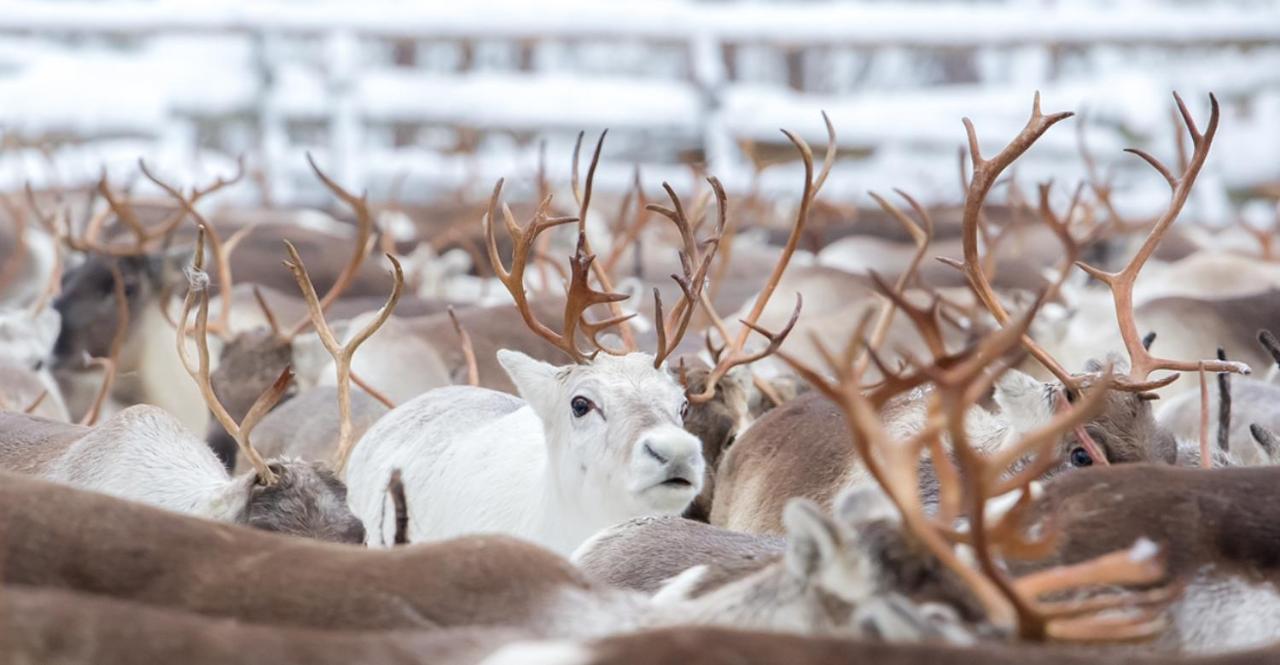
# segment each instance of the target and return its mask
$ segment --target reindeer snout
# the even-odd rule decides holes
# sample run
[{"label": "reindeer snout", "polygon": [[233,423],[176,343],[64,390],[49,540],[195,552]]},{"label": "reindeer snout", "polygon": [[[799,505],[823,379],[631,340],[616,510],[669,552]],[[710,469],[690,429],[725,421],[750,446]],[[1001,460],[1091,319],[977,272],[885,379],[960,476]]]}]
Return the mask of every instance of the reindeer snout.
[{"label": "reindeer snout", "polygon": [[643,461],[662,467],[664,474],[673,478],[682,478],[692,484],[701,478],[704,466],[701,442],[694,436],[680,428],[672,427],[662,427],[650,431],[640,440],[638,454]]}]

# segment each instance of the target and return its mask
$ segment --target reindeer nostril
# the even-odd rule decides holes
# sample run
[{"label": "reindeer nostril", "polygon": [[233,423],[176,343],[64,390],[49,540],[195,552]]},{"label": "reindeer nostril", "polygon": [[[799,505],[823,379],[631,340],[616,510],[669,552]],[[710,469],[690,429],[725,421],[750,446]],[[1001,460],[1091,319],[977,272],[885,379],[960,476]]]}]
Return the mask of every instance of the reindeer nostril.
[{"label": "reindeer nostril", "polygon": [[669,458],[659,453],[652,447],[650,443],[647,442],[643,444],[644,452],[655,459],[661,464],[665,464],[669,462]]}]

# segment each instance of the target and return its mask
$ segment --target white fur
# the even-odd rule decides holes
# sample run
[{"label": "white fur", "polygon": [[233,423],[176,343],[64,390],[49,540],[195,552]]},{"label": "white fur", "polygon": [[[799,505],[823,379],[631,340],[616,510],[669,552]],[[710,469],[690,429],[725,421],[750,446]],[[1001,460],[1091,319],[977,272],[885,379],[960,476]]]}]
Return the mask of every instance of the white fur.
[{"label": "white fur", "polygon": [[[47,307],[39,315],[33,316],[25,309],[0,311],[0,363],[32,371],[47,394],[36,414],[64,421],[70,419],[62,393],[49,369],[49,360],[60,329],[61,321],[58,311]],[[10,408],[19,408],[26,405],[9,404]],[[4,396],[4,387],[0,385],[0,396]]]},{"label": "white fur", "polygon": [[[209,421],[208,409],[196,385],[182,367],[176,350],[174,329],[157,306],[151,305],[143,308],[138,320],[131,323],[131,330],[124,348],[119,369],[121,374],[134,374],[141,389],[135,400],[158,406],[178,420],[188,431],[205,432]],[[216,368],[222,341],[210,334],[211,370]],[[188,352],[194,360],[194,344],[188,341]]]},{"label": "white fur", "polygon": [[708,572],[708,566],[704,564],[691,567],[665,581],[652,597],[652,602],[656,605],[665,605],[691,598],[693,591],[706,576]]},{"label": "white fur", "polygon": [[1277,642],[1276,626],[1280,626],[1280,591],[1269,581],[1203,574],[1189,584],[1172,612],[1172,621],[1181,651],[1191,654],[1219,653],[1260,647]]},{"label": "white fur", "polygon": [[483,660],[479,665],[584,665],[593,662],[592,652],[586,647],[570,641],[522,641],[504,646]]},{"label": "white fur", "polygon": [[[401,320],[392,316],[360,348],[352,358],[351,370],[359,377],[384,394],[394,403],[404,403],[432,389],[451,385],[452,381],[447,365],[433,346],[421,336],[417,335]],[[369,312],[353,318],[348,325],[344,343],[377,316],[377,312]],[[318,378],[318,385],[337,385],[334,363],[329,359]]]},{"label": "white fur", "polygon": [[243,514],[254,477],[253,473],[231,478],[205,442],[191,434],[173,416],[155,406],[139,405],[126,409],[87,433],[47,467],[47,479],[178,512],[224,521],[234,521]]},{"label": "white fur", "polygon": [[[682,390],[666,372],[652,368],[653,356],[637,353],[617,358],[603,355],[590,364],[558,368],[506,349],[497,355],[525,401],[485,389],[458,386],[433,390],[392,410],[370,429],[356,447],[346,471],[351,508],[364,522],[372,545],[383,531],[382,498],[392,469],[401,467],[411,518],[409,537],[413,542],[442,539],[468,533],[499,532],[526,538],[566,555],[600,529],[642,514],[680,514],[700,491],[704,464],[699,440],[681,428]],[[587,398],[597,406],[580,418],[571,413],[571,400],[577,395]],[[689,485],[671,486],[662,483],[675,476],[686,479]]]}]

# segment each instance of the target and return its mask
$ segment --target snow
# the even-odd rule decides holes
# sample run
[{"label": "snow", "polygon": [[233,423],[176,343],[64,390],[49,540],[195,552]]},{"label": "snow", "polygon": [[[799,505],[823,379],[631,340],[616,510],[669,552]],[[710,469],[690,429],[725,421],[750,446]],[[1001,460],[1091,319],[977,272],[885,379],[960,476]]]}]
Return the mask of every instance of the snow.
[{"label": "snow", "polygon": [[[1221,219],[1230,212],[1231,194],[1280,177],[1280,5],[1277,1],[1197,3],[1142,0],[1123,2],[730,2],[585,0],[440,2],[134,1],[0,1],[0,128],[22,146],[53,138],[52,161],[33,148],[0,153],[0,185],[86,182],[103,166],[125,178],[141,155],[188,182],[224,166],[240,151],[270,166],[267,181],[276,201],[319,194],[302,158],[307,150],[323,157],[340,179],[375,191],[404,174],[407,191],[421,196],[463,187],[483,191],[499,176],[532,177],[538,140],[547,140],[551,167],[563,173],[574,133],[611,128],[599,181],[601,189],[626,188],[635,163],[643,164],[647,184],[693,181],[675,156],[699,147],[731,193],[750,186],[751,168],[740,146],[751,141],[787,150],[778,127],[793,129],[820,151],[826,136],[818,110],[829,112],[846,152],[824,193],[834,199],[859,200],[867,190],[904,187],[931,201],[957,196],[955,153],[964,140],[961,117],[973,119],[985,154],[993,154],[1022,127],[1038,88],[1046,111],[1088,111],[1088,143],[1102,165],[1116,164],[1121,209],[1157,207],[1168,194],[1146,166],[1120,152],[1131,145],[1171,156],[1170,90],[1180,90],[1199,119],[1207,116],[1205,96],[1212,89],[1224,101],[1222,128],[1196,196],[1195,209]],[[1023,183],[1051,177],[1066,186],[1083,176],[1074,125],[1078,117],[1053,128],[1018,165]],[[785,164],[769,168],[762,180],[765,190],[794,194],[799,167]],[[396,67],[389,59],[391,39],[418,39],[418,65]],[[802,92],[789,88],[785,49],[801,49]],[[948,80],[947,58],[971,51],[966,80]],[[390,127],[417,127],[417,145],[393,146]],[[458,151],[459,129],[482,131],[475,152]],[[460,40],[475,40],[474,66],[461,72]],[[515,63],[522,45],[535,49],[525,69]]]}]

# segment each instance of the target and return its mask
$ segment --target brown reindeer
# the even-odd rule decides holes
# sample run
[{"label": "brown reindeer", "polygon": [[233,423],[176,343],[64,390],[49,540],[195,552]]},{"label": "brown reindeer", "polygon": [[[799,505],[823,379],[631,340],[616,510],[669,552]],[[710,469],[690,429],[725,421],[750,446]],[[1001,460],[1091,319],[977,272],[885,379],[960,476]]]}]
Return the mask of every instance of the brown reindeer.
[{"label": "brown reindeer", "polygon": [[181,662],[190,665],[240,664],[309,665],[360,663],[372,665],[473,665],[502,645],[535,634],[516,628],[460,628],[439,630],[347,631],[267,626],[237,622],[122,601],[100,596],[25,586],[5,586],[0,592],[0,656],[7,663],[61,663],[67,665],[129,665],[141,662]]}]

